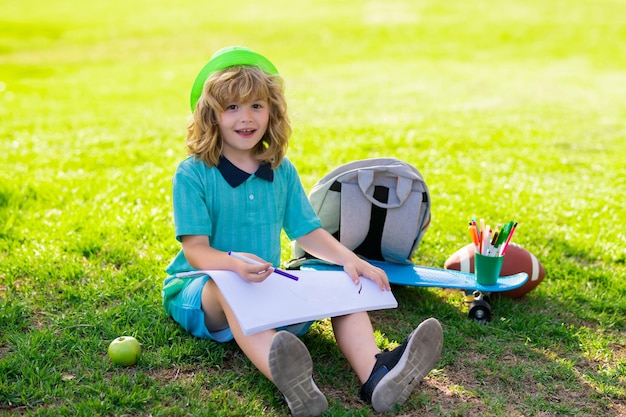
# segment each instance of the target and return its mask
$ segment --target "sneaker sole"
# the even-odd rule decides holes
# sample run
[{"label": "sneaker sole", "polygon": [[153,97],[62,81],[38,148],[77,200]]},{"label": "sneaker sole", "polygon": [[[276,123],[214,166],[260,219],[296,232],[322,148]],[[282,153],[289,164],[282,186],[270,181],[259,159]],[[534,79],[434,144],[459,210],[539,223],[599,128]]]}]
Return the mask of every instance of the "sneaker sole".
[{"label": "sneaker sole", "polygon": [[421,323],[413,333],[403,354],[397,364],[383,378],[374,389],[371,400],[373,408],[378,412],[386,412],[391,410],[396,404],[400,405],[406,401],[416,385],[433,369],[440,357],[443,341],[443,333],[439,321],[433,318],[429,318]]},{"label": "sneaker sole", "polygon": [[325,412],[328,408],[328,401],[315,384],[312,377],[312,360],[306,347],[298,337],[286,331],[280,331],[273,337],[269,355],[269,361],[270,371],[275,384],[284,396],[294,417],[317,416]]}]

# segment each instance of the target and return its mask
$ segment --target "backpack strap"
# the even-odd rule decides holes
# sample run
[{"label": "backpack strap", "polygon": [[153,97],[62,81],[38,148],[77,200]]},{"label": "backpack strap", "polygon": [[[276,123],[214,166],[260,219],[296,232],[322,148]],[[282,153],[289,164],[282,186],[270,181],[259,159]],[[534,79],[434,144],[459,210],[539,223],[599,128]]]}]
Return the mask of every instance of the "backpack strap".
[{"label": "backpack strap", "polygon": [[[368,259],[384,260],[381,244],[387,213],[387,209],[376,204],[368,204],[367,199],[357,186],[353,184],[343,184],[341,195],[341,219],[338,239],[345,245],[356,253]],[[389,191],[388,187],[375,186],[371,197],[383,204],[387,202]],[[354,206],[362,208],[362,212],[357,213]]]},{"label": "backpack strap", "polygon": [[[378,260],[388,260],[400,263],[408,263],[418,235],[422,226],[414,212],[414,208],[423,205],[423,193],[417,193],[405,192],[398,193],[391,195],[389,186],[379,185],[367,187],[372,190],[367,193],[362,192],[361,184],[343,183],[341,189],[341,213],[339,239],[343,244],[357,253],[369,259]],[[398,205],[396,201],[389,203],[390,198],[395,199],[399,198],[397,194],[405,194],[402,204]],[[411,179],[403,178],[411,183]],[[404,180],[397,183],[406,183]]]},{"label": "backpack strap", "polygon": [[378,173],[371,170],[359,170],[357,176],[357,182],[363,194],[371,203],[384,208],[393,208],[402,206],[405,202],[412,190],[413,180],[401,175],[391,177],[387,180],[395,182],[395,195],[388,196],[384,203],[374,196],[375,185],[374,184],[375,174],[379,174],[378,177],[381,177],[383,173]]},{"label": "backpack strap", "polygon": [[424,194],[420,193],[410,193],[402,206],[388,209],[388,213],[381,241],[382,253],[385,260],[401,263],[411,263],[411,256],[417,244],[417,238],[420,234],[422,225],[420,223],[421,216],[415,215],[415,207],[420,207],[420,212],[424,211],[424,204],[423,200]]}]

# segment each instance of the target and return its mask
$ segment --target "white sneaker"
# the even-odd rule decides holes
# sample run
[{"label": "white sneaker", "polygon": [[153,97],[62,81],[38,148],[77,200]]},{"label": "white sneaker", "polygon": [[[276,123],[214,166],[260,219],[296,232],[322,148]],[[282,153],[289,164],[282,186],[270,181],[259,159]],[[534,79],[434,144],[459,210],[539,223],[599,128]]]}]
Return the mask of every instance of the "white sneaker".
[{"label": "white sneaker", "polygon": [[270,371],[275,384],[284,396],[294,417],[318,416],[328,410],[328,401],[318,388],[312,378],[312,360],[307,348],[298,337],[287,331],[279,331],[274,335],[270,349],[269,356]]},{"label": "white sneaker", "polygon": [[397,404],[404,404],[415,387],[434,367],[440,357],[443,340],[442,328],[438,320],[430,318],[421,323],[407,338],[402,344],[393,350],[376,355],[377,360],[369,379],[362,386],[360,391],[361,399],[367,402],[371,402],[373,408],[378,412],[388,412]]}]

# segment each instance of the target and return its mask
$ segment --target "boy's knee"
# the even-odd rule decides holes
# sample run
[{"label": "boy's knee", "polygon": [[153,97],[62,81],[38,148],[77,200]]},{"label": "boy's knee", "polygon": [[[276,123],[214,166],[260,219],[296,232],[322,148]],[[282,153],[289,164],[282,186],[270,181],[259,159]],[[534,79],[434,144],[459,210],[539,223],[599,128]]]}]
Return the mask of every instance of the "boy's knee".
[{"label": "boy's knee", "polygon": [[217,286],[213,280],[209,279],[204,286],[202,290],[201,303],[201,308],[204,314],[204,321],[207,328],[210,332],[213,332],[225,329],[229,327],[224,311],[221,304],[223,302],[223,298]]}]

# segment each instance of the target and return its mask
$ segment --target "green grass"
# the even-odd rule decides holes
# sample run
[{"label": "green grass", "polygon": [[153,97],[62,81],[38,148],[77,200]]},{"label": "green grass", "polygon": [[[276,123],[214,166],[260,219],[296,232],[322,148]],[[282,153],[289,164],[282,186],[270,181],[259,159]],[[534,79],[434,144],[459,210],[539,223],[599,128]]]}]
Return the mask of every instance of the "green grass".
[{"label": "green grass", "polygon": [[[162,2],[130,0],[103,3],[23,0],[0,5],[0,344],[0,415],[266,415],[289,415],[276,389],[255,370],[234,344],[217,344],[185,335],[162,311],[160,293],[164,267],[179,248],[173,236],[170,179],[185,154],[183,138],[190,84],[211,53],[223,46],[241,43],[267,55],[285,76],[294,131],[288,155],[299,169],[306,189],[332,168],[352,160],[380,156],[394,156],[412,163],[425,175],[433,200],[433,221],[415,258],[417,264],[441,267],[448,256],[469,242],[465,224],[474,214],[498,223],[514,218],[521,223],[514,239],[539,257],[549,274],[542,284],[522,300],[494,299],[494,320],[485,327],[469,321],[461,295],[434,289],[397,288],[398,309],[371,313],[381,347],[399,342],[420,320],[435,315],[444,325],[445,344],[441,362],[397,414],[431,416],[626,416],[626,209],[626,103],[626,14],[621,0],[378,1]],[[314,358],[316,380],[328,397],[332,416],[367,416],[375,414],[357,399],[358,383],[334,345],[328,322],[322,320],[304,338]],[[145,352],[136,368],[117,368],[106,358],[107,343],[123,333],[139,338]],[[283,259],[290,259],[287,241]]]}]

